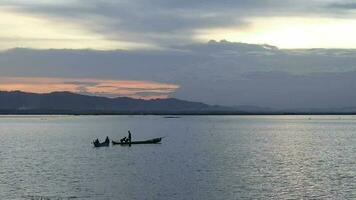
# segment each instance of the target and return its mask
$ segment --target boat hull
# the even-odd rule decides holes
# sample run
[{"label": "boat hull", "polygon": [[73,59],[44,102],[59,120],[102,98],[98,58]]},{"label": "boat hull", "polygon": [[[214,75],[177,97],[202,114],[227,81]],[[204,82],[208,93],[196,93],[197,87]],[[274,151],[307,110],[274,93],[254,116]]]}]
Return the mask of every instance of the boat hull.
[{"label": "boat hull", "polygon": [[157,144],[161,142],[162,138],[154,138],[154,139],[142,141],[133,141],[130,143],[120,142],[112,141],[112,144],[115,145],[125,145],[140,144]]},{"label": "boat hull", "polygon": [[94,147],[108,147],[110,144],[110,142],[97,143],[93,142]]}]

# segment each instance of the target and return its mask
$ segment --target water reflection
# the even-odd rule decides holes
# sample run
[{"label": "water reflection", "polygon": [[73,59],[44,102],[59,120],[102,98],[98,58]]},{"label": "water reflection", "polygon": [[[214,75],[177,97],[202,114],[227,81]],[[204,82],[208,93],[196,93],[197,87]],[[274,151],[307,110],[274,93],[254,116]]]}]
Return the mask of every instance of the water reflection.
[{"label": "water reflection", "polygon": [[[356,133],[356,118],[352,116],[311,116],[275,116],[186,116],[174,119],[157,116],[99,116],[65,117],[39,116],[41,117],[0,117],[0,156],[2,160],[0,164],[0,199],[19,199],[37,197],[43,197],[51,199],[61,198],[94,199],[272,199],[351,199],[356,197],[355,173]],[[96,149],[90,143],[95,137],[118,139],[128,134],[126,130],[131,130],[135,138],[140,139],[166,136],[161,145],[137,145],[129,147],[116,146]]]}]

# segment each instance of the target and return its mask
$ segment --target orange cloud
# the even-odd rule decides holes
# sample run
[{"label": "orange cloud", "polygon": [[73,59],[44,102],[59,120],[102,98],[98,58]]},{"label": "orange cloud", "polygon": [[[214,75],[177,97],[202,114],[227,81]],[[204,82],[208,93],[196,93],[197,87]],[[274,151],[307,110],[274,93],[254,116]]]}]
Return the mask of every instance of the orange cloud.
[{"label": "orange cloud", "polygon": [[176,91],[179,87],[178,85],[155,82],[151,81],[131,80],[113,80],[91,79],[56,78],[32,77],[0,77],[0,90],[7,91],[13,91],[18,90],[27,92],[42,93],[47,93],[55,91],[67,91],[79,93],[113,97],[124,96],[135,98],[151,99],[154,98],[167,98],[172,93]]}]

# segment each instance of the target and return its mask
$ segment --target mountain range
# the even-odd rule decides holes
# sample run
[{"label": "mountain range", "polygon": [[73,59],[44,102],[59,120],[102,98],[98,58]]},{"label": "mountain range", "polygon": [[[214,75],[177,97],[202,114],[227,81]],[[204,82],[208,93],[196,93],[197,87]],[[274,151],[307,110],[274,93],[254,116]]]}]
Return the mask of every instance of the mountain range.
[{"label": "mountain range", "polygon": [[228,112],[231,108],[220,106],[213,106],[202,103],[186,101],[173,98],[163,99],[151,99],[153,100],[136,99],[125,97],[110,98],[106,97],[93,96],[78,94],[70,92],[55,92],[42,94],[17,91],[0,91],[0,114],[186,114],[197,113],[199,114]]},{"label": "mountain range", "polygon": [[114,98],[95,96],[85,95],[69,92],[54,92],[41,94],[18,91],[0,91],[0,114],[124,114],[161,114],[165,115],[174,114],[191,114],[189,115],[208,114],[220,115],[229,114],[239,115],[260,114],[348,114],[356,114],[356,108],[352,107],[323,109],[319,108],[304,108],[284,110],[273,109],[266,107],[244,105],[232,107],[213,105],[197,102],[187,101],[174,98],[144,100],[146,99],[137,99],[126,97],[118,97]]}]

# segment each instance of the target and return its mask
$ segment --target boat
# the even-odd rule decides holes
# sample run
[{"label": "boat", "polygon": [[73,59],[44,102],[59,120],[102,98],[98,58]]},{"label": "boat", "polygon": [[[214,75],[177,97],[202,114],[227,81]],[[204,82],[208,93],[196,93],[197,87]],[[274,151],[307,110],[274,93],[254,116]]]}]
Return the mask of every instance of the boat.
[{"label": "boat", "polygon": [[101,143],[97,140],[98,141],[93,141],[94,148],[95,147],[105,147],[109,146],[110,142],[111,141],[107,139],[106,141],[105,139],[105,141]]},{"label": "boat", "polygon": [[112,144],[115,145],[124,145],[139,144],[156,144],[161,142],[162,138],[161,136],[160,138],[156,138],[148,140],[140,141],[132,141],[131,143],[127,142],[117,142],[112,140]]}]

